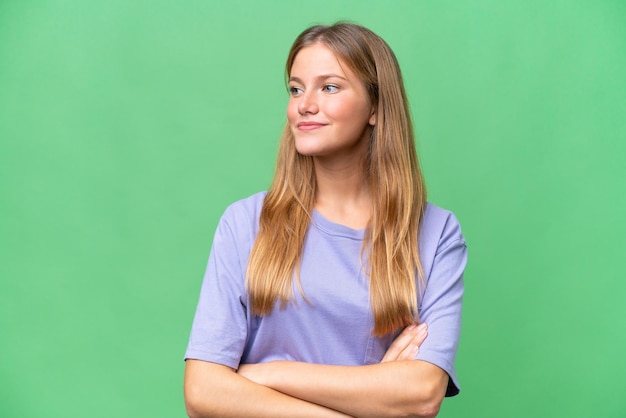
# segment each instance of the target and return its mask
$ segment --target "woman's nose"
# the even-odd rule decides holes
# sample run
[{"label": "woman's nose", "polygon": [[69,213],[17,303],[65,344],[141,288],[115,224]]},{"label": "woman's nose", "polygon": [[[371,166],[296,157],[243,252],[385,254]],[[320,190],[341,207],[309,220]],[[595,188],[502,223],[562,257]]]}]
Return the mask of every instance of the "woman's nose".
[{"label": "woman's nose", "polygon": [[298,105],[298,110],[301,115],[310,114],[316,114],[319,110],[316,98],[314,92],[306,92],[301,96],[300,101]]}]

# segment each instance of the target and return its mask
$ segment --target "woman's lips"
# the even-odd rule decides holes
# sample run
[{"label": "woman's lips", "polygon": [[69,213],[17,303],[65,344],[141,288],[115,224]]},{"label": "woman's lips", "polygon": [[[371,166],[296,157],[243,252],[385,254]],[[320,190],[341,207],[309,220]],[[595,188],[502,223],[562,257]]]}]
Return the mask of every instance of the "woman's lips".
[{"label": "woman's lips", "polygon": [[302,131],[310,131],[321,128],[321,127],[325,126],[325,124],[317,122],[301,122],[297,124],[298,129]]}]

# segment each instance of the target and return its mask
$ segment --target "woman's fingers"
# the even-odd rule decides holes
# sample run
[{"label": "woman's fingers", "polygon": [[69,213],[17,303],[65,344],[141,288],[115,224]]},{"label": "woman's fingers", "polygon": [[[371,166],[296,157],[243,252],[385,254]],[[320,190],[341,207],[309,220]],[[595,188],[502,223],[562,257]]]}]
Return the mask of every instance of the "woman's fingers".
[{"label": "woman's fingers", "polygon": [[381,361],[382,362],[394,361],[399,354],[404,350],[409,342],[412,338],[410,334],[417,325],[410,325],[403,330],[393,341],[387,350]]},{"label": "woman's fingers", "polygon": [[395,338],[385,354],[381,362],[404,360],[409,360],[414,359],[418,352],[420,346],[427,336],[427,325],[423,323],[419,325],[414,324],[407,327]]},{"label": "woman's fingers", "polygon": [[427,337],[427,328],[425,324],[421,324],[424,325],[422,328],[418,327],[417,331],[414,337],[411,341],[400,354],[395,360],[413,360],[418,355],[420,346]]}]

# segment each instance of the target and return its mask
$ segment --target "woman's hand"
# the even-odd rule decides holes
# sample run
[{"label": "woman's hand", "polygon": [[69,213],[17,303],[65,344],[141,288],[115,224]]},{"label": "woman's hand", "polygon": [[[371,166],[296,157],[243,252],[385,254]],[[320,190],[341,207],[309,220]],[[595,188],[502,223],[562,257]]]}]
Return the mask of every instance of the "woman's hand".
[{"label": "woman's hand", "polygon": [[414,360],[419,352],[419,348],[427,336],[427,325],[423,323],[419,325],[415,324],[406,327],[394,340],[386,352],[381,362],[381,363],[393,361],[408,360]]}]

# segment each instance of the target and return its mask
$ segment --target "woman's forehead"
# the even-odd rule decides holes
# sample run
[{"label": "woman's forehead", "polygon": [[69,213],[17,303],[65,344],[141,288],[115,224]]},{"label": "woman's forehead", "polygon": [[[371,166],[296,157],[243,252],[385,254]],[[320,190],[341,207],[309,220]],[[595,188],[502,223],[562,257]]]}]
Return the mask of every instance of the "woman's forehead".
[{"label": "woman's forehead", "polygon": [[352,78],[356,76],[354,72],[336,52],[327,45],[321,42],[317,42],[303,47],[294,57],[289,73],[290,78],[295,77],[299,78],[302,75],[316,73],[320,76],[338,75],[344,78]]}]

